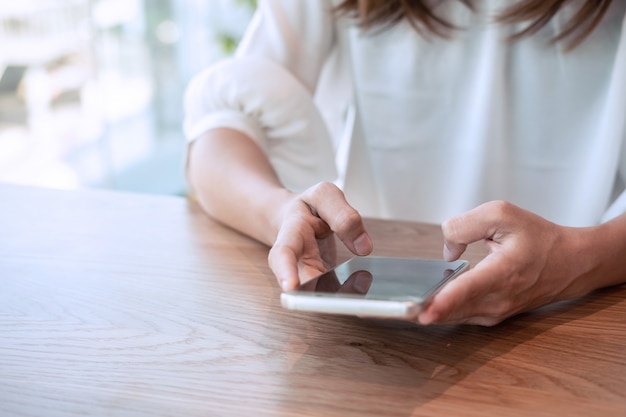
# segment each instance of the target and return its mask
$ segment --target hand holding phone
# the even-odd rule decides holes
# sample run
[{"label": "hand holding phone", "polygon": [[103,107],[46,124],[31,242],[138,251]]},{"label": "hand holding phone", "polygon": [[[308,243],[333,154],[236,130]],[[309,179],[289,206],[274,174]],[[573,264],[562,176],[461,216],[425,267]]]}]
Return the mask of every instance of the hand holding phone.
[{"label": "hand holding phone", "polygon": [[431,299],[437,291],[468,268],[469,262],[462,260],[451,262],[433,259],[380,257],[371,256],[354,258],[304,283],[294,291],[281,293],[281,304],[287,309],[313,312],[414,320]]}]

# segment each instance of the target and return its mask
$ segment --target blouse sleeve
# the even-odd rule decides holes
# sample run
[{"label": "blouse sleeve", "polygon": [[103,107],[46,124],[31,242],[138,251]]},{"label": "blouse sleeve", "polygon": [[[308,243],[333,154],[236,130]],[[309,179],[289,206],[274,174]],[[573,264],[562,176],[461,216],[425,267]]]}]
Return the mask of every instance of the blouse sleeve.
[{"label": "blouse sleeve", "polygon": [[315,89],[327,57],[332,49],[334,40],[334,28],[327,1],[313,0],[268,0],[259,2],[258,8],[234,57],[221,61],[195,76],[188,85],[185,96],[184,134],[190,143],[206,131],[217,128],[230,128],[240,131],[252,139],[264,150],[282,182],[287,188],[300,191],[320,181],[333,181],[337,176],[332,142],[325,124],[314,102]]}]

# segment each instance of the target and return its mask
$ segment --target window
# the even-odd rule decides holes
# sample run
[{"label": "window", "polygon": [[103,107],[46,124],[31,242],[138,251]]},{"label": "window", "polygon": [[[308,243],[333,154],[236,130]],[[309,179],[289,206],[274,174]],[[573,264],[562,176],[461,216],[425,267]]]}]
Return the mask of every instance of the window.
[{"label": "window", "polygon": [[183,172],[184,140],[182,133],[182,96],[189,79],[203,68],[230,53],[243,33],[254,9],[254,1],[232,0],[22,0],[0,4],[0,44],[4,45],[0,58],[0,181],[60,188],[96,187],[182,195],[186,189]]}]

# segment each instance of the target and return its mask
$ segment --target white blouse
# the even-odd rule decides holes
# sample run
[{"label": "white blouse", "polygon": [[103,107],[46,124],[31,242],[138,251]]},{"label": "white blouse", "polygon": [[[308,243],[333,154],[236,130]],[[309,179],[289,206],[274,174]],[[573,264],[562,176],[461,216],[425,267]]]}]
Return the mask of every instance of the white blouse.
[{"label": "white blouse", "polygon": [[512,43],[507,38],[522,27],[499,24],[492,19],[508,0],[484,0],[479,11],[471,11],[458,1],[444,2],[437,11],[459,27],[449,39],[417,34],[406,21],[384,30],[363,31],[346,19],[334,19],[328,11],[335,2],[330,0],[262,0],[236,55],[212,66],[192,79],[186,92],[184,132],[190,142],[211,128],[226,127],[238,130],[255,140],[267,154],[282,182],[292,190],[303,190],[320,181],[333,181],[342,186],[349,202],[364,215],[438,223],[489,200],[504,199],[561,224],[576,226],[597,224],[626,211],[626,60],[625,1],[615,1],[595,31],[579,47],[567,52],[566,44],[549,42],[578,8],[566,5],[551,22],[531,37]]}]

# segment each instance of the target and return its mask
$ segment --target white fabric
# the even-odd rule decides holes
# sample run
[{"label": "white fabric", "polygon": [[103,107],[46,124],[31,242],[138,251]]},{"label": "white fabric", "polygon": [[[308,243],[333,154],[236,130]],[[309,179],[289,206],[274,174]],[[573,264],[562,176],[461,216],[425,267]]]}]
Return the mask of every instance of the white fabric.
[{"label": "white fabric", "polygon": [[343,187],[349,201],[365,215],[438,223],[488,200],[505,199],[561,224],[577,226],[593,225],[625,212],[626,140],[626,31],[624,27],[626,2],[615,1],[597,29],[573,52],[549,41],[577,9],[574,5],[566,7],[536,35],[511,44],[506,37],[520,28],[494,23],[492,17],[508,1],[494,0],[481,2],[481,10],[472,12],[457,1],[444,2],[437,11],[461,27],[450,40],[419,35],[405,22],[385,30],[365,33],[346,21],[333,19],[330,14],[331,0],[275,0],[262,2],[235,57],[212,67],[192,80],[186,95],[185,134],[190,142],[209,129],[226,126],[248,134],[267,152],[281,180],[290,188],[300,191],[322,180],[334,180]]}]

